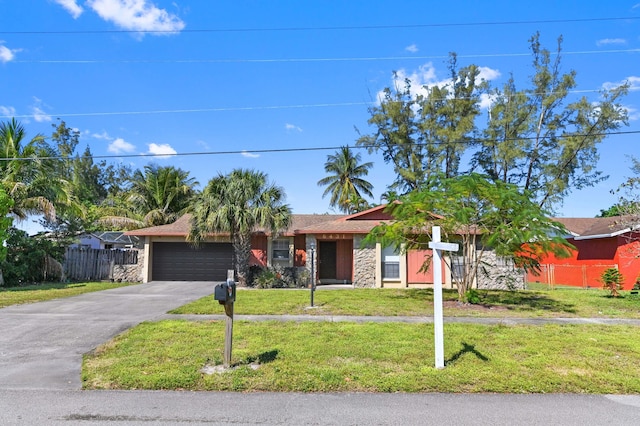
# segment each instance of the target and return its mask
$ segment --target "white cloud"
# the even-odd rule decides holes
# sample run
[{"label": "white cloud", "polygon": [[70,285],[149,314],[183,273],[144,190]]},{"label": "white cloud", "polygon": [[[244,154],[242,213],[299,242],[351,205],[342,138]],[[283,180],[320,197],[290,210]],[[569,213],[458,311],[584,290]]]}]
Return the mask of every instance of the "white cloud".
[{"label": "white cloud", "polygon": [[185,27],[185,23],[177,16],[169,13],[165,9],[161,9],[151,2],[147,0],[88,0],[87,5],[93,9],[102,19],[113,23],[117,26],[127,30],[140,31],[150,31],[177,32],[181,30]]},{"label": "white cloud", "polygon": [[483,109],[488,109],[491,107],[495,100],[495,95],[484,93],[480,95],[480,108]]},{"label": "white cloud", "polygon": [[248,152],[243,150],[241,154],[243,157],[250,158],[259,158],[260,156],[259,154]]},{"label": "white cloud", "polygon": [[626,44],[627,40],[621,38],[617,38],[611,39],[612,38],[608,38],[604,39],[601,39],[596,41],[596,45],[599,46],[614,44]]},{"label": "white cloud", "polygon": [[206,151],[210,151],[211,149],[209,145],[204,141],[200,140],[197,140],[196,143],[197,145]]},{"label": "white cloud", "polygon": [[607,82],[603,83],[602,87],[607,90],[613,89],[627,83],[629,84],[629,91],[635,91],[640,90],[640,76],[628,76],[625,80],[618,82]]},{"label": "white cloud", "polygon": [[108,145],[108,151],[115,154],[128,153],[135,151],[135,146],[121,138],[117,138],[112,142]]},{"label": "white cloud", "polygon": [[12,61],[15,57],[15,53],[19,51],[20,50],[10,49],[3,45],[0,45],[0,62],[5,63]]},{"label": "white cloud", "polygon": [[83,12],[83,11],[82,7],[77,4],[76,0],[53,0],[60,5],[70,13],[74,19],[77,19]]},{"label": "white cloud", "polygon": [[157,156],[157,158],[167,158],[173,155],[177,154],[177,151],[168,144],[160,144],[150,143],[148,145],[149,149],[148,153]]},{"label": "white cloud", "polygon": [[36,122],[45,122],[52,121],[52,117],[44,111],[43,106],[44,106],[42,100],[34,96],[34,104],[31,108],[33,117]]},{"label": "white cloud", "polygon": [[102,133],[91,133],[89,132],[91,137],[96,139],[107,140],[113,140],[113,139],[107,132],[103,130]]},{"label": "white cloud", "polygon": [[627,113],[628,117],[630,121],[635,121],[640,120],[640,110],[638,110],[632,107],[627,106],[623,106]]},{"label": "white cloud", "polygon": [[414,53],[418,52],[419,50],[416,44],[413,44],[406,47],[405,46],[405,50],[409,52]]},{"label": "white cloud", "polygon": [[286,123],[285,125],[285,129],[288,131],[295,131],[302,132],[302,129],[294,124]]},{"label": "white cloud", "polygon": [[482,80],[489,81],[497,79],[501,76],[501,73],[497,70],[492,69],[488,67],[478,67],[479,71],[479,78]]},{"label": "white cloud", "polygon": [[16,111],[14,107],[12,107],[0,106],[0,115],[5,116],[3,117],[9,118],[13,117],[16,115]]}]

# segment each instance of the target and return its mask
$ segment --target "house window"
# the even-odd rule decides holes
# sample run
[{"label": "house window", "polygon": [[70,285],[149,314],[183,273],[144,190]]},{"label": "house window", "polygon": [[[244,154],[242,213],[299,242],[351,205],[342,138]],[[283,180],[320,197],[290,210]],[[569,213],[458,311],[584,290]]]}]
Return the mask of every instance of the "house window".
[{"label": "house window", "polygon": [[272,245],[272,259],[275,261],[289,262],[290,253],[289,240],[285,239],[276,239],[278,240],[273,240]]},{"label": "house window", "polygon": [[398,252],[392,247],[385,247],[382,251],[382,279],[400,279],[400,256]]}]

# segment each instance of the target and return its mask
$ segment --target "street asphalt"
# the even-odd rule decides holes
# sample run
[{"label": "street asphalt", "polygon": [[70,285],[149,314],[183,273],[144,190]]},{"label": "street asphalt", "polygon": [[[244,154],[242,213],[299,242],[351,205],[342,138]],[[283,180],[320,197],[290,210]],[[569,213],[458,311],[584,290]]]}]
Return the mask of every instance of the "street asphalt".
[{"label": "street asphalt", "polygon": [[[175,318],[204,320],[224,318],[220,315],[202,316],[167,315],[167,311],[213,292],[214,282],[152,282],[44,302],[0,308],[0,425],[87,425],[91,424],[134,425],[216,424],[251,425],[259,424],[320,425],[468,424],[481,425],[597,425],[601,424],[640,425],[640,395],[530,395],[438,394],[335,394],[263,393],[247,394],[212,392],[134,391],[82,391],[80,375],[82,356],[123,331],[141,322]],[[430,318],[414,317],[276,316],[237,316],[237,320],[336,321],[380,321],[431,322]],[[508,324],[583,323],[640,325],[640,321],[629,320],[575,319],[510,319],[445,318],[446,322],[475,322]]]}]

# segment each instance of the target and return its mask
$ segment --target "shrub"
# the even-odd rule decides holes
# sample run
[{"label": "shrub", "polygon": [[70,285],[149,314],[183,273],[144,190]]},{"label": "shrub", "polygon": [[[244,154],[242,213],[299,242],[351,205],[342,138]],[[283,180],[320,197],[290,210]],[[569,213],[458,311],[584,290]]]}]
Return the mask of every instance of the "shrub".
[{"label": "shrub", "polygon": [[297,268],[293,267],[281,267],[278,266],[274,267],[261,268],[255,271],[255,276],[253,279],[253,285],[258,288],[288,288],[305,287],[308,273],[303,272],[299,273]]},{"label": "shrub", "polygon": [[608,268],[602,273],[601,279],[603,283],[603,289],[610,290],[611,296],[615,297],[619,296],[619,290],[624,280],[624,277],[617,268]]},{"label": "shrub", "polygon": [[6,287],[37,283],[53,279],[59,279],[62,277],[55,277],[47,276],[46,262],[52,258],[58,260],[62,260],[63,254],[63,250],[47,239],[36,236],[30,237],[26,232],[11,227],[8,231],[8,237],[6,241],[7,254],[5,260],[0,263],[0,266],[3,273]]},{"label": "shrub", "polygon": [[465,292],[464,297],[464,301],[465,303],[474,304],[479,304],[480,302],[480,296],[477,290],[471,289],[470,289]]}]

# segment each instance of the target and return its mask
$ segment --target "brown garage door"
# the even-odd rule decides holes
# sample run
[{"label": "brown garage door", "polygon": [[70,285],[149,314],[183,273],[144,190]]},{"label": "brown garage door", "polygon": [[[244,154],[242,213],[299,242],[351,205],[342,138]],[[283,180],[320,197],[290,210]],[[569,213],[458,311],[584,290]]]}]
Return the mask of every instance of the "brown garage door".
[{"label": "brown garage door", "polygon": [[233,257],[232,245],[228,243],[203,243],[197,249],[187,243],[169,242],[155,242],[153,246],[152,280],[157,281],[224,281],[227,277],[227,270],[233,269],[232,261]]}]

